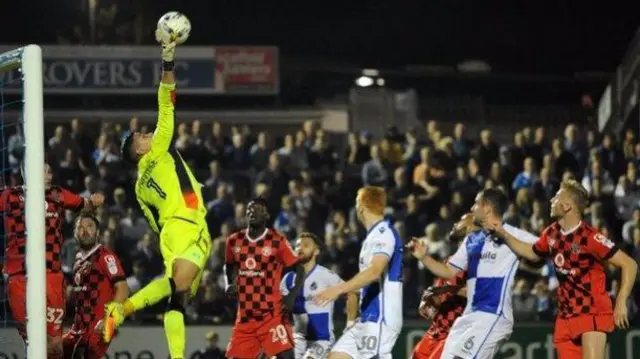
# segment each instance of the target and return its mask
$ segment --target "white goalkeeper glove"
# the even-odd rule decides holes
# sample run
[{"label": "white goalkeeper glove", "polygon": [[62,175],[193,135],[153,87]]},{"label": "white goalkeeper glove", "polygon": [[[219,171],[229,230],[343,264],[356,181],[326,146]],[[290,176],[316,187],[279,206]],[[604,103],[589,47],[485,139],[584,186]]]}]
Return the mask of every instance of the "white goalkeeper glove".
[{"label": "white goalkeeper glove", "polygon": [[165,62],[170,62],[174,61],[175,57],[175,52],[176,44],[174,40],[169,37],[166,33],[159,30],[156,30],[155,34],[157,42],[161,44],[162,48],[162,60]]}]

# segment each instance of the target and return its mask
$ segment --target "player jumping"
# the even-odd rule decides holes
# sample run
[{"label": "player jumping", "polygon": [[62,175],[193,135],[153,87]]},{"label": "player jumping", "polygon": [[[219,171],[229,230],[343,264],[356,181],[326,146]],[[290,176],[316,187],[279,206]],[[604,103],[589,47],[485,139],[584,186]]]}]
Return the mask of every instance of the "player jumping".
[{"label": "player jumping", "polygon": [[136,197],[144,214],[153,230],[159,234],[160,249],[165,265],[165,275],[153,281],[122,303],[112,302],[107,305],[104,336],[105,341],[110,341],[116,328],[122,324],[126,316],[145,307],[156,303],[163,299],[168,299],[167,309],[164,315],[164,325],[170,355],[172,359],[183,358],[185,349],[185,331],[184,316],[186,300],[197,291],[202,271],[210,254],[211,242],[205,219],[206,212],[201,192],[201,187],[186,163],[172,145],[175,129],[174,103],[175,99],[175,79],[174,74],[175,42],[157,37],[162,44],[163,75],[158,90],[158,120],[154,134],[134,132],[123,140],[122,147],[123,158],[137,165],[138,175],[135,184]]},{"label": "player jumping", "polygon": [[327,305],[343,294],[360,290],[360,316],[354,325],[346,330],[333,347],[329,355],[329,359],[392,358],[391,352],[402,327],[402,300],[403,286],[402,282],[403,270],[402,256],[403,248],[402,241],[394,227],[384,219],[383,213],[386,206],[386,193],[383,187],[365,186],[359,190],[356,199],[356,208],[358,219],[368,231],[361,248],[359,259],[359,273],[347,282],[329,288],[313,296],[314,302],[319,305]]},{"label": "player jumping", "polygon": [[[92,195],[87,200],[66,189],[52,185],[52,173],[49,165],[44,163],[44,172],[46,209],[45,218],[46,236],[44,240],[46,244],[46,296],[47,350],[49,359],[57,359],[62,358],[62,326],[65,310],[65,288],[60,255],[64,238],[62,232],[62,222],[67,209],[77,211],[83,209],[90,210],[101,205],[104,201],[104,195],[97,193]],[[4,218],[4,226],[7,239],[5,253],[4,273],[8,276],[7,295],[13,318],[18,322],[17,328],[23,340],[27,342],[26,323],[26,280],[25,255],[27,235],[26,231],[25,208],[25,196],[29,194],[24,186],[5,187],[0,195],[0,210]]]},{"label": "player jumping", "polygon": [[[322,244],[316,235],[307,232],[299,235],[296,246],[298,257],[304,268],[305,272],[304,282],[296,297],[293,309],[294,323],[295,359],[323,359],[327,357],[329,350],[335,339],[333,331],[333,304],[326,306],[318,306],[311,302],[312,295],[329,287],[343,283],[342,279],[332,271],[325,267],[317,264],[317,258]],[[347,294],[347,323],[353,323],[358,315],[357,293],[353,292]],[[295,273],[289,272],[283,277],[281,288],[282,295],[288,295],[294,283]]]},{"label": "player jumping", "polygon": [[109,344],[104,342],[102,333],[104,309],[105,304],[110,301],[121,303],[127,298],[129,291],[121,265],[116,255],[99,243],[99,222],[93,215],[86,213],[81,213],[76,220],[74,235],[80,246],[80,250],[77,254],[74,266],[74,274],[73,293],[75,297],[75,313],[73,325],[63,338],[65,358],[70,359],[81,357],[85,359],[102,359],[108,348]]},{"label": "player jumping", "polygon": [[[304,281],[304,269],[286,238],[274,230],[267,228],[266,223],[269,217],[266,201],[259,198],[251,201],[247,206],[246,213],[248,228],[232,234],[226,240],[224,273],[226,281],[226,293],[230,296],[237,296],[238,307],[236,319],[227,348],[226,356],[235,359],[255,359],[262,353],[267,357],[275,357],[279,359],[294,359],[294,345],[290,320],[287,312],[293,308],[295,296]],[[283,297],[279,290],[284,268],[295,266],[296,276],[289,295]]]},{"label": "player jumping", "polygon": [[[480,229],[468,234],[448,263],[442,263],[426,254],[426,245],[420,241],[412,241],[413,255],[420,260],[436,276],[447,279],[453,279],[459,271],[466,271],[467,279],[467,305],[462,316],[457,319],[451,328],[442,353],[441,359],[468,359],[472,358],[485,359],[493,358],[500,344],[509,337],[513,329],[512,293],[515,275],[520,259],[512,250],[488,231]],[[499,189],[485,189],[477,195],[472,211],[476,223],[487,219],[500,222],[508,204],[507,196]],[[505,229],[520,239],[531,243],[535,243],[536,237],[527,232],[505,224]]]},{"label": "player jumping", "polygon": [[[453,323],[463,312],[467,302],[466,295],[466,275],[465,271],[459,271],[454,279],[448,281],[438,277],[433,284],[423,295],[419,308],[420,315],[431,320],[431,324],[422,339],[416,344],[411,359],[440,359],[443,351],[446,338]],[[469,233],[478,229],[473,223],[473,214],[465,214],[454,226],[449,236],[452,240],[464,238]]]},{"label": "player jumping", "polygon": [[[487,219],[482,225],[505,239],[507,244],[519,255],[533,261],[548,257],[552,259],[560,285],[557,290],[558,314],[555,325],[554,342],[560,359],[604,359],[607,336],[614,328],[614,324],[621,328],[628,328],[628,317],[627,300],[636,279],[637,265],[635,261],[622,251],[611,241],[583,220],[582,214],[588,203],[588,192],[575,180],[562,181],[560,188],[551,201],[551,216],[557,220],[544,230],[535,244],[521,242],[518,238],[511,235],[497,220]],[[621,269],[621,282],[614,310],[606,288],[606,262],[613,264]]]}]

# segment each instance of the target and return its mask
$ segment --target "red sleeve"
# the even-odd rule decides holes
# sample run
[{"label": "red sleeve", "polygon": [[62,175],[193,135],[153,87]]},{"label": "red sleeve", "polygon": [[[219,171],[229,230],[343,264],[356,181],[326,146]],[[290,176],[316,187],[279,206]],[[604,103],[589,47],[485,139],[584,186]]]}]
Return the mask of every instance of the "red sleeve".
[{"label": "red sleeve", "polygon": [[102,268],[103,273],[109,278],[112,283],[116,283],[120,281],[125,280],[125,274],[120,262],[116,255],[107,252],[101,256],[100,260],[100,264]]},{"label": "red sleeve", "polygon": [[231,248],[232,244],[232,239],[234,235],[233,233],[232,235],[228,236],[225,241],[225,254],[224,258],[225,260],[225,264],[230,264],[234,263],[233,249]]},{"label": "red sleeve", "polygon": [[533,246],[533,249],[534,253],[540,257],[545,257],[549,256],[550,252],[550,250],[548,240],[547,230],[545,229],[541,234],[538,239]]},{"label": "red sleeve", "polygon": [[79,195],[64,188],[60,188],[60,191],[62,204],[65,209],[78,210],[82,209],[84,203],[84,199]]},{"label": "red sleeve", "polygon": [[4,212],[6,209],[6,203],[8,200],[9,190],[5,188],[6,189],[2,189],[0,193],[0,211]]},{"label": "red sleeve", "polygon": [[619,249],[612,240],[606,237],[600,232],[595,231],[590,235],[588,236],[587,241],[586,247],[587,251],[601,261],[605,261],[612,257]]},{"label": "red sleeve", "polygon": [[278,257],[282,264],[283,263],[285,267],[289,267],[294,265],[298,260],[297,254],[296,254],[287,238],[281,235],[280,236],[280,245],[278,251]]}]

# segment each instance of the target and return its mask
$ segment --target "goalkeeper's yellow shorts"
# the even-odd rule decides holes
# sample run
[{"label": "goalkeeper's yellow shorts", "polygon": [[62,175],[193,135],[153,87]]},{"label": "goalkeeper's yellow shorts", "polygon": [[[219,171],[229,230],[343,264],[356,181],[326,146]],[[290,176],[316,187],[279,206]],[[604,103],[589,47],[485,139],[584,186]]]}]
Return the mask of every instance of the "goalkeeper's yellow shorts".
[{"label": "goalkeeper's yellow shorts", "polygon": [[160,234],[160,247],[165,267],[165,274],[170,277],[172,275],[174,260],[181,259],[187,260],[197,265],[200,270],[197,276],[191,284],[191,294],[195,295],[200,283],[203,271],[211,252],[211,248],[212,244],[206,223],[200,223],[178,217],[172,217],[163,227]]}]

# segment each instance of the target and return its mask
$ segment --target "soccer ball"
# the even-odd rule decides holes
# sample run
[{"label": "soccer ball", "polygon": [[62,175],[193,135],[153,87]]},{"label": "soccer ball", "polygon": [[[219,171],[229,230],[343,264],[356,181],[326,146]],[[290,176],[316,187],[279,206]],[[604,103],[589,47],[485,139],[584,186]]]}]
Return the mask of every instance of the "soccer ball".
[{"label": "soccer ball", "polygon": [[164,41],[175,41],[176,44],[182,44],[188,39],[191,29],[191,24],[187,16],[177,11],[173,11],[167,13],[160,17],[157,26],[157,40],[161,42]]}]

